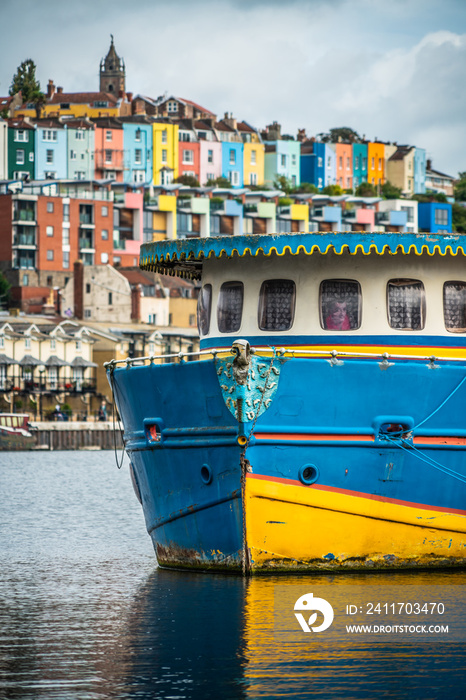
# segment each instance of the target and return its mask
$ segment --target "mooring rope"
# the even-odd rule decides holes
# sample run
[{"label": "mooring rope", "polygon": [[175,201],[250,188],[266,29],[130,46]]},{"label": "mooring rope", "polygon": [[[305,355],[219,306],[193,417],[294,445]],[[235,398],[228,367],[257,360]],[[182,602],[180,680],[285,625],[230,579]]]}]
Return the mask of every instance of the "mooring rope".
[{"label": "mooring rope", "polygon": [[125,450],[124,433],[122,429],[120,419],[118,419],[120,432],[123,448],[122,450],[121,461],[119,462],[117,450],[116,439],[116,386],[114,383],[114,367],[111,367],[110,371],[111,381],[112,400],[113,430],[114,454],[117,467],[121,470],[123,463],[125,454]]},{"label": "mooring rope", "polygon": [[456,479],[463,483],[466,483],[466,476],[449,468],[430,457],[404,439],[401,443],[391,437],[385,436],[387,441],[393,444],[397,447],[411,454],[432,467],[451,477]]}]

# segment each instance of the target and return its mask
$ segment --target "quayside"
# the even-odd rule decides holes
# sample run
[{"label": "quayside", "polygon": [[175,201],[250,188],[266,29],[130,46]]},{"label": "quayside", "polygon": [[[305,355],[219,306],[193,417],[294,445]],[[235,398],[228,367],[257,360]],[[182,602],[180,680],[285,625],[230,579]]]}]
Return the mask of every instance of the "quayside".
[{"label": "quayside", "polygon": [[134,358],[107,363],[108,376],[124,427],[125,447],[130,459],[133,481],[160,566],[248,573],[459,567],[465,565],[466,493],[466,291],[465,256],[461,235],[330,233],[243,236],[167,241],[143,245],[140,263],[144,269],[179,275],[200,281],[198,316],[201,348],[198,353]]}]

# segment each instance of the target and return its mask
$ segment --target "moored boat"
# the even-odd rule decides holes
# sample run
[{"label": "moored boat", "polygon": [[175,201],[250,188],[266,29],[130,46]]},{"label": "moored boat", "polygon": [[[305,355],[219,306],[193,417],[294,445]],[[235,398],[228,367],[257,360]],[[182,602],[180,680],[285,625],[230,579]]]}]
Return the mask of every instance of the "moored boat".
[{"label": "moored boat", "polygon": [[466,421],[463,413],[466,394],[466,250],[460,236],[422,234],[316,233],[226,237],[160,242],[142,246],[141,268],[202,280],[198,311],[201,351],[196,354],[108,363],[107,371],[123,423],[134,485],[140,498],[159,563],[164,566],[253,572],[464,566],[466,559]]},{"label": "moored boat", "polygon": [[35,439],[31,431],[31,427],[29,424],[29,416],[26,414],[13,414],[0,413],[0,450],[28,450],[33,448],[35,444]]}]

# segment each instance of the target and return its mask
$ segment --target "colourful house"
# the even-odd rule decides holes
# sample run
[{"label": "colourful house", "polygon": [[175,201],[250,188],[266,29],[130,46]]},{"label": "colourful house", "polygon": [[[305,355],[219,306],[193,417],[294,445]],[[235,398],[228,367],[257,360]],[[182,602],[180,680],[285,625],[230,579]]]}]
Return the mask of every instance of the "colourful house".
[{"label": "colourful house", "polygon": [[418,212],[419,230],[432,233],[452,233],[452,205],[448,203],[430,202],[424,202],[418,204]]},{"label": "colourful house", "polygon": [[375,187],[380,187],[385,181],[385,144],[376,141],[374,142],[368,142],[367,145],[368,150],[367,154],[368,162],[368,168],[367,181]]},{"label": "colourful house", "polygon": [[32,180],[35,176],[35,145],[36,131],[33,125],[27,120],[20,118],[8,119],[8,145],[5,154],[7,153],[7,177],[10,179],[22,179],[27,178]]},{"label": "colourful house", "polygon": [[352,144],[344,143],[337,143],[333,144],[336,156],[336,184],[345,190],[352,190],[353,186],[353,161]]},{"label": "colourful house", "polygon": [[301,145],[299,141],[285,140],[280,139],[274,142],[269,141],[265,143],[264,169],[264,181],[266,185],[272,186],[277,177],[285,176],[294,187],[300,185],[300,165]]},{"label": "colourful house", "polygon": [[153,181],[154,185],[169,185],[179,175],[179,148],[178,125],[173,123],[168,119],[160,118],[152,122],[153,162]]},{"label": "colourful house", "polygon": [[109,179],[118,182],[123,182],[124,161],[124,139],[123,124],[118,120],[114,118],[100,118],[94,120],[95,126],[95,175],[96,179]]},{"label": "colourful house", "polygon": [[41,119],[34,122],[37,130],[35,142],[35,178],[39,180],[48,179],[66,179],[68,175],[67,140],[67,126],[57,119]]},{"label": "colourful house", "polygon": [[264,162],[265,148],[258,131],[252,127],[245,121],[237,123],[237,129],[243,141],[243,178],[244,186],[253,185],[255,186],[264,184]]},{"label": "colourful house", "polygon": [[355,190],[361,184],[368,181],[368,148],[367,143],[354,143],[352,149],[353,147],[353,186]]},{"label": "colourful house", "polygon": [[95,141],[95,125],[86,118],[66,120],[67,148],[67,176],[69,179],[88,180],[92,180],[95,176],[94,163]]},{"label": "colourful house", "polygon": [[[52,80],[49,80],[46,96],[46,102],[41,111],[41,118],[73,117],[78,118],[85,117],[89,118],[110,117],[122,116],[131,114],[131,102],[125,97],[102,92],[64,93],[61,87],[56,88]],[[24,103],[15,113],[16,117],[36,117],[36,110],[33,104]]]},{"label": "colourful house", "polygon": [[130,184],[144,184],[148,185],[152,183],[153,172],[152,161],[152,141],[153,131],[151,121],[142,115],[141,117],[123,117],[119,120],[123,123],[124,163],[123,182]]}]

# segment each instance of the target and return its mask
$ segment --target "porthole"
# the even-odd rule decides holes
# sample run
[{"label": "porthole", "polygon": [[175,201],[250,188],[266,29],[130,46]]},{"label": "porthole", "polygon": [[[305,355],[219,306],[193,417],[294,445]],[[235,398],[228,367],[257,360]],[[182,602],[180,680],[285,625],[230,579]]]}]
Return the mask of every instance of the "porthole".
[{"label": "porthole", "polygon": [[203,482],[207,485],[211,483],[213,475],[212,476],[212,471],[209,465],[205,464],[201,466],[201,478]]},{"label": "porthole", "polygon": [[304,464],[299,470],[299,479],[302,483],[306,485],[310,485],[316,482],[319,476],[319,470],[315,465],[311,464]]}]

